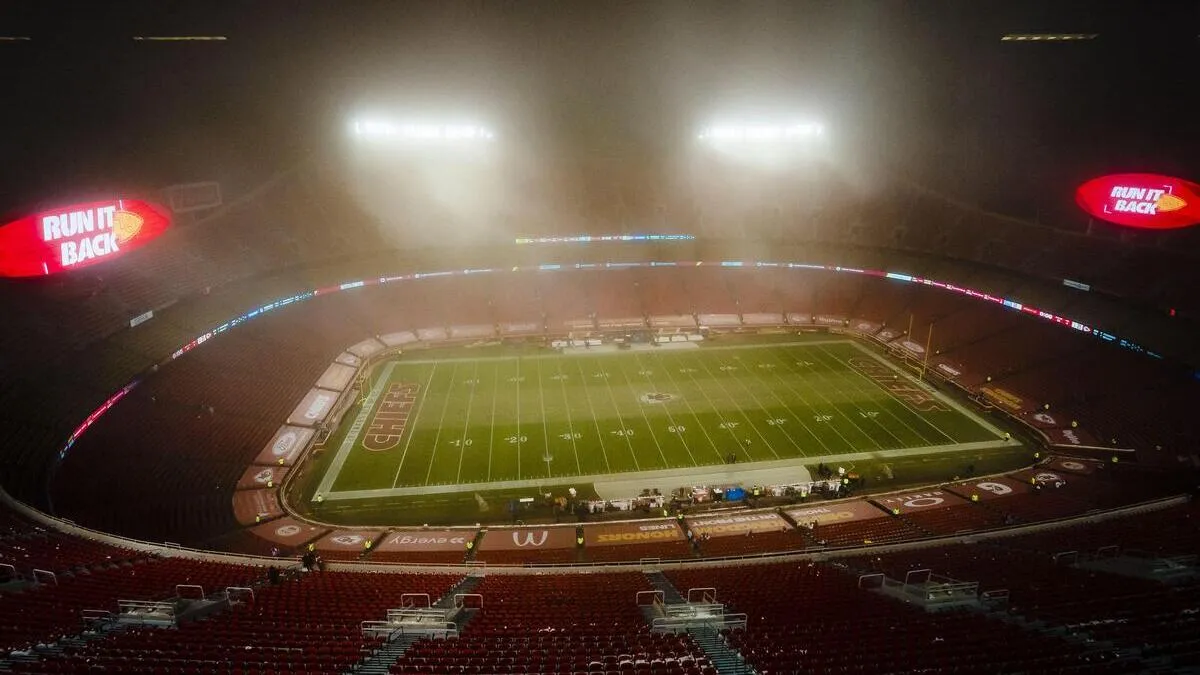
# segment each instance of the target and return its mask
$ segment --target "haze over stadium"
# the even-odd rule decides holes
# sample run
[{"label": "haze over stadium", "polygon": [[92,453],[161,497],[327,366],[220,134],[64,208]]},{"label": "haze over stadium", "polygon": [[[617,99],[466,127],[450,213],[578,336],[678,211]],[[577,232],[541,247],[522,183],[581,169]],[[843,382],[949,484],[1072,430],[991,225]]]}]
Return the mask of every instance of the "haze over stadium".
[{"label": "haze over stadium", "polygon": [[15,4],[0,15],[4,167],[0,169],[0,569],[0,672],[762,674],[780,672],[1195,672],[1200,538],[1200,339],[1200,137],[1194,123],[1197,8],[1163,2],[392,2],[62,3]]}]

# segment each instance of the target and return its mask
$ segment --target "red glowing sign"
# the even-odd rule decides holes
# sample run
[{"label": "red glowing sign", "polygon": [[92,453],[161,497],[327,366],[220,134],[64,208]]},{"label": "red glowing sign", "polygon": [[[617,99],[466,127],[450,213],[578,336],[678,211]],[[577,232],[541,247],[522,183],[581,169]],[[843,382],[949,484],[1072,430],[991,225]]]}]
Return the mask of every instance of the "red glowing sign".
[{"label": "red glowing sign", "polygon": [[1078,187],[1075,199],[1081,208],[1093,217],[1120,225],[1148,229],[1176,229],[1200,223],[1200,185],[1176,178],[1154,174],[1114,174],[1093,179]]},{"label": "red glowing sign", "polygon": [[116,199],[68,206],[33,215],[0,226],[0,276],[15,277],[43,276],[85,267],[118,257],[122,254],[140,247],[160,235],[170,224],[170,212],[163,207],[143,201]]}]

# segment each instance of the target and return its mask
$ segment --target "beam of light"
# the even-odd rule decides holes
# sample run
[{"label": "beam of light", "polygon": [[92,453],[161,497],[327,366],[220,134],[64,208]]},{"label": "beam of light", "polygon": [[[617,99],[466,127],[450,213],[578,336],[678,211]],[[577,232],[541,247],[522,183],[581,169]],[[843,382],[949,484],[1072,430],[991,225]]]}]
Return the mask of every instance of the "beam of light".
[{"label": "beam of light", "polygon": [[223,42],[227,40],[227,36],[134,36],[132,39],[136,41],[169,42]]},{"label": "beam of light", "polygon": [[1099,36],[1095,33],[1012,33],[1001,36],[1001,41],[1014,41],[1023,42],[1027,41],[1040,42],[1061,42],[1084,41],[1093,40]]},{"label": "beam of light", "polygon": [[471,124],[438,124],[416,123],[397,123],[386,120],[372,119],[355,119],[352,124],[353,134],[360,138],[380,138],[414,142],[446,142],[473,141],[486,142],[494,139],[495,135],[492,131],[482,126]]},{"label": "beam of light", "polygon": [[0,36],[0,42],[28,42],[32,40],[32,38],[28,36]]},{"label": "beam of light", "polygon": [[698,135],[699,140],[711,143],[738,143],[761,144],[807,142],[822,137],[825,132],[824,127],[817,123],[798,123],[787,125],[716,125],[705,128]]}]

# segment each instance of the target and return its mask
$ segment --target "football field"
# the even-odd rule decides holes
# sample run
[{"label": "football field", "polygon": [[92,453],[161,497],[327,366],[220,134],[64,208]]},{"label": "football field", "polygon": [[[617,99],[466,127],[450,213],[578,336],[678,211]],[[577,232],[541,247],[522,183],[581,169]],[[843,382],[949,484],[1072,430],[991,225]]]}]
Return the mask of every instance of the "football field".
[{"label": "football field", "polygon": [[374,367],[364,404],[343,420],[344,433],[317,491],[325,499],[348,499],[420,494],[442,486],[482,489],[535,481],[720,465],[734,455],[738,465],[774,460],[811,461],[845,455],[905,450],[1000,443],[1003,432],[862,346],[847,340],[697,346],[693,344],[562,354],[544,349],[515,355],[433,358],[436,352],[408,354]]}]

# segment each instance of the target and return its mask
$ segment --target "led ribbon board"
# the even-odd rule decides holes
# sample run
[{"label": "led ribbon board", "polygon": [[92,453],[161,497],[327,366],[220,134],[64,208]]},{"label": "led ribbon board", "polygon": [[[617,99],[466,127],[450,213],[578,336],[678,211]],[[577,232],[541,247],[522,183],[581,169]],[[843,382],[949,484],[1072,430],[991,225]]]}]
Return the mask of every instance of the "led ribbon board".
[{"label": "led ribbon board", "polygon": [[1200,185],[1172,177],[1154,174],[1114,174],[1093,179],[1080,186],[1076,192],[1076,203],[1092,217],[1119,225],[1144,229],[1177,229],[1200,223]]},{"label": "led ribbon board", "polygon": [[85,267],[109,260],[142,246],[162,234],[171,224],[170,212],[165,208],[145,201],[116,199],[67,206],[46,211],[11,222],[0,227],[0,276],[13,277],[43,276]]}]

